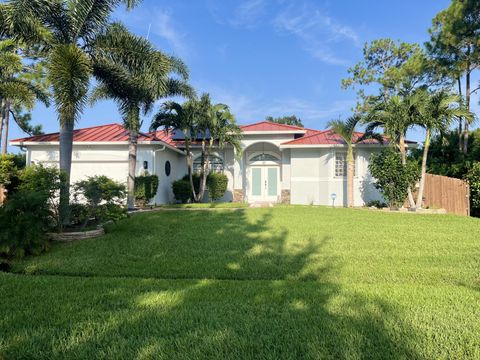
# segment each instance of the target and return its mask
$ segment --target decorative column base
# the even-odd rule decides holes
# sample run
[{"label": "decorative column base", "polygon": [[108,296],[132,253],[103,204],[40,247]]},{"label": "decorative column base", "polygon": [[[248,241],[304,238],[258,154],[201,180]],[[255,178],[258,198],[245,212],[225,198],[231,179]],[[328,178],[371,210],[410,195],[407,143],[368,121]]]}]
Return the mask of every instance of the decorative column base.
[{"label": "decorative column base", "polygon": [[281,192],[281,203],[284,204],[290,204],[290,190],[288,189],[282,189]]},{"label": "decorative column base", "polygon": [[244,202],[244,194],[243,189],[234,189],[233,196],[233,202]]}]

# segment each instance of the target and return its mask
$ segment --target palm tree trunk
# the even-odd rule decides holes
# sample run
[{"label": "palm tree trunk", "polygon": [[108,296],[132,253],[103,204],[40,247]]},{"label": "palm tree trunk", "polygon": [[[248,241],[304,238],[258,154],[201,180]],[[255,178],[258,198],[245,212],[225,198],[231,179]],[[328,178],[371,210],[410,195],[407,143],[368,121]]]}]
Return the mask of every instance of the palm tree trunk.
[{"label": "palm tree trunk", "polygon": [[3,119],[4,123],[3,134],[3,144],[1,153],[3,154],[3,155],[7,153],[8,145],[8,139],[9,123],[10,107],[10,103],[7,99],[5,102],[4,109],[4,114]]},{"label": "palm tree trunk", "polygon": [[204,138],[202,141],[202,171],[200,185],[196,200],[197,202],[201,202],[203,199],[205,191],[206,185],[206,180],[208,173],[208,156],[206,148],[206,142]]},{"label": "palm tree trunk", "polygon": [[187,170],[190,183],[192,192],[192,198],[195,203],[197,196],[193,180],[193,158],[190,150],[190,146],[189,141],[187,138],[188,130],[184,130],[185,138],[186,159],[187,163]]},{"label": "palm tree trunk", "polygon": [[[399,140],[399,144],[402,164],[405,166],[406,164],[406,158],[405,139],[404,134],[400,134]],[[412,192],[410,186],[408,189],[408,199],[410,206],[411,209],[415,208],[415,203]]]},{"label": "palm tree trunk", "polygon": [[350,146],[348,149],[347,160],[347,206],[349,207],[353,207],[354,205],[354,161],[353,150]]},{"label": "palm tree trunk", "polygon": [[127,191],[127,208],[132,211],[135,207],[135,193],[134,195],[135,187],[135,181],[136,169],[137,157],[138,135],[138,131],[133,129],[129,129],[129,139],[128,162],[128,168]]},{"label": "palm tree trunk", "polygon": [[60,169],[64,175],[64,183],[60,190],[60,200],[59,209],[60,213],[59,230],[61,230],[63,226],[68,224],[69,220],[69,211],[70,189],[70,181],[72,157],[73,139],[74,120],[65,122],[60,125],[59,158],[59,165]]},{"label": "palm tree trunk", "polygon": [[421,210],[423,203],[423,197],[425,182],[426,173],[427,161],[428,154],[430,143],[430,135],[431,133],[430,128],[427,128],[426,131],[425,141],[424,146],[422,159],[421,174],[421,178],[418,191],[416,207]]}]

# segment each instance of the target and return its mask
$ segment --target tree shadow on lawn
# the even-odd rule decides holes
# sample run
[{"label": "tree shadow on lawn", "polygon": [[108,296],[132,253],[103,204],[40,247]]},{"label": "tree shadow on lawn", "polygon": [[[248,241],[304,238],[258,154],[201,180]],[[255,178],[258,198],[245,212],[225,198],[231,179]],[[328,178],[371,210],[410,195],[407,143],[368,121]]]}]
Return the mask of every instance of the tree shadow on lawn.
[{"label": "tree shadow on lawn", "polygon": [[[193,269],[200,272],[199,276],[213,274],[210,279],[188,280],[171,280],[94,277],[90,278],[42,277],[18,277],[18,283],[10,288],[9,296],[18,296],[17,310],[12,309],[9,317],[0,322],[0,332],[6,335],[0,345],[0,357],[12,358],[33,356],[53,358],[93,358],[260,359],[330,358],[335,359],[417,359],[423,356],[416,351],[416,333],[406,323],[399,308],[386,302],[373,292],[369,294],[353,286],[347,288],[330,280],[341,267],[339,259],[326,257],[312,268],[311,257],[322,251],[331,239],[326,235],[318,239],[310,238],[297,244],[288,243],[288,230],[284,228],[270,230],[271,212],[266,212],[252,222],[243,211],[233,212],[189,213],[190,227],[202,220],[210,224],[198,229],[197,241],[208,241],[213,254],[217,251],[222,254],[223,267],[217,262],[211,268],[202,256],[211,256],[204,246],[198,247],[200,253],[192,262]],[[232,240],[239,243],[233,248],[227,246]],[[195,254],[195,245],[191,245],[190,254]],[[25,311],[18,310],[19,304]]]}]

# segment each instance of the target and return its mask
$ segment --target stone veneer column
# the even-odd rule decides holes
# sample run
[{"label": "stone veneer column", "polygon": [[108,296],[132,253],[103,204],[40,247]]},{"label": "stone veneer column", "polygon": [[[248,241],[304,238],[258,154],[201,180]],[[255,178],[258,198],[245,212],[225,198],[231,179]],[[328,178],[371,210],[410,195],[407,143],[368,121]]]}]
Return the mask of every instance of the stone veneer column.
[{"label": "stone veneer column", "polygon": [[234,189],[233,198],[233,202],[243,202],[244,200],[244,196],[243,189]]},{"label": "stone veneer column", "polygon": [[290,204],[290,190],[288,189],[282,189],[281,192],[281,203],[286,204]]}]

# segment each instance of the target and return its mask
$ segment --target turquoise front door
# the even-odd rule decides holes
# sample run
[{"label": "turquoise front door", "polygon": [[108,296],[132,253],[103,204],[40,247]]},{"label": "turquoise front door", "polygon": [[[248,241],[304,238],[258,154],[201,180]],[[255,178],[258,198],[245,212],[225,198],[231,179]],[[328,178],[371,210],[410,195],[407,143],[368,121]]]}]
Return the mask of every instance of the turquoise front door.
[{"label": "turquoise front door", "polygon": [[279,166],[259,166],[257,167],[250,167],[250,195],[249,197],[251,202],[276,202],[278,198],[279,194]]}]

